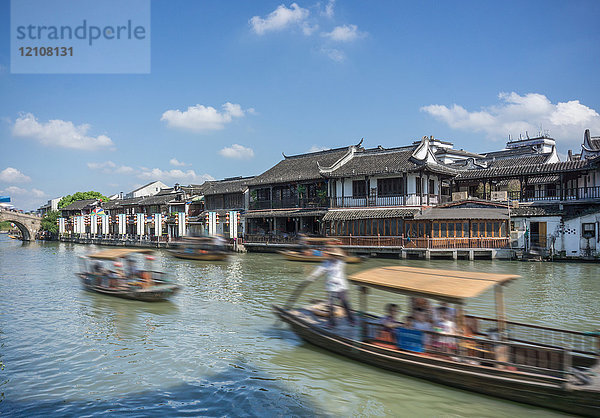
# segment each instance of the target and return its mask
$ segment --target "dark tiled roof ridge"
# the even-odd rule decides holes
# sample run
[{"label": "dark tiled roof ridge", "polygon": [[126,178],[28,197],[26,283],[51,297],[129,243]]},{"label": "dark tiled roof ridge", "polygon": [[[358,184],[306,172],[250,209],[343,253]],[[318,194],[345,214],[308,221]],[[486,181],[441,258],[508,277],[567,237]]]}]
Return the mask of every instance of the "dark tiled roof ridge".
[{"label": "dark tiled roof ridge", "polygon": [[333,148],[329,149],[311,152],[300,154],[293,155],[289,155],[289,156],[284,153],[283,152],[284,159],[291,159],[307,157],[311,157],[319,155],[323,155],[331,153],[343,151],[347,151],[351,146],[347,146],[345,147]]}]

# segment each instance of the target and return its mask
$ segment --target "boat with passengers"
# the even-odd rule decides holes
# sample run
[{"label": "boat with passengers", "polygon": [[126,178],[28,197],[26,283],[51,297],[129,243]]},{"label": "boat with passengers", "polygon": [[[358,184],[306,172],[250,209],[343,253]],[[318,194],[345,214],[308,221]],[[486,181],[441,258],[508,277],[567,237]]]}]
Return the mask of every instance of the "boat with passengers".
[{"label": "boat with passengers", "polygon": [[[331,238],[315,237],[301,237],[298,242],[298,249],[293,250],[291,249],[278,251],[287,261],[312,262],[316,263],[323,262],[326,258],[327,260],[326,249],[332,245],[339,246],[339,241]],[[349,264],[361,263],[364,259],[362,257],[346,254],[344,261]]]},{"label": "boat with passengers", "polygon": [[[336,327],[330,328],[320,306],[293,307],[309,281],[301,283],[284,306],[273,306],[276,315],[289,325],[295,333],[308,342],[349,358],[412,376],[462,389],[515,401],[588,416],[600,416],[600,332],[581,332],[510,321],[505,318],[503,288],[519,277],[515,275],[443,270],[398,266],[390,266],[366,270],[350,276],[349,281],[358,287],[360,307],[356,314],[360,319],[355,327],[342,318]],[[399,322],[391,329],[383,318],[367,313],[369,288],[408,296],[411,301],[437,301],[448,306],[456,322],[455,331],[450,334],[436,330],[419,329],[413,324]],[[466,301],[494,288],[496,318],[467,315],[464,310]],[[335,316],[343,316],[343,311],[335,307]]]},{"label": "boat with passengers", "polygon": [[77,274],[84,289],[90,291],[112,296],[143,301],[164,301],[179,291],[181,287],[174,283],[166,273],[153,269],[154,251],[150,249],[129,249],[119,248],[100,251],[80,257],[81,265],[81,271]]},{"label": "boat with passengers", "polygon": [[173,242],[170,244],[173,248],[166,250],[174,257],[184,259],[188,259],[200,261],[221,261],[226,260],[231,253],[227,249],[224,242],[221,237],[216,236],[214,237],[183,237],[178,241]]}]

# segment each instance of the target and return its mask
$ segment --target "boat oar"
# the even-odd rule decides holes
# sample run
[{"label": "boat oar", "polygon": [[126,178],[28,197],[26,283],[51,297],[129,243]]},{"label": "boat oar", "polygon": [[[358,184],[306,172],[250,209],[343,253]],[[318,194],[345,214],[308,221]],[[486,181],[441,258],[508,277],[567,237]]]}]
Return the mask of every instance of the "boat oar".
[{"label": "boat oar", "polygon": [[305,279],[298,285],[286,302],[284,306],[285,309],[290,309],[303,292],[304,290],[309,284],[313,282],[313,280],[311,279]]}]

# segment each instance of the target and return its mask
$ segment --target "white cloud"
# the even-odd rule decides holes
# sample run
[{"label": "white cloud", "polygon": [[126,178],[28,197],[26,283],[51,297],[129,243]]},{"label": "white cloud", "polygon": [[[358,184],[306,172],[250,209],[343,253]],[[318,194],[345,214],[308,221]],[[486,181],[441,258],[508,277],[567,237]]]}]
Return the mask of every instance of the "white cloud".
[{"label": "white cloud", "polygon": [[330,149],[330,148],[320,146],[316,145],[314,145],[307,151],[310,153],[322,151]]},{"label": "white cloud", "polygon": [[[243,117],[245,112],[239,104],[234,104],[227,102],[222,107],[221,113],[215,108],[198,104],[194,106],[190,106],[186,111],[174,110],[168,110],[163,113],[161,120],[166,121],[168,126],[176,128],[198,132],[223,129],[226,124],[232,122],[233,118]],[[250,113],[254,112],[253,108]]]},{"label": "white cloud", "polygon": [[346,56],[344,52],[334,48],[323,48],[322,47],[321,52],[328,56],[330,59],[336,62],[342,62],[345,60]]},{"label": "white cloud", "polygon": [[198,174],[193,170],[189,170],[185,171],[178,169],[166,170],[162,170],[158,168],[154,168],[150,169],[146,168],[136,176],[139,178],[147,180],[160,180],[167,184],[174,182],[192,184],[199,184],[209,180],[216,180],[210,174]]},{"label": "white cloud", "polygon": [[0,172],[0,181],[5,182],[14,182],[18,183],[27,182],[31,181],[31,178],[20,171],[12,167],[8,167]]},{"label": "white cloud", "polygon": [[10,195],[24,195],[28,193],[29,192],[25,189],[15,186],[10,186],[2,190],[2,194],[3,193]]},{"label": "white cloud", "polygon": [[331,32],[322,33],[322,36],[326,37],[334,41],[345,42],[350,42],[366,36],[366,33],[358,31],[357,25],[350,24],[348,25],[338,26],[334,28]]},{"label": "white cloud", "polygon": [[38,189],[32,187],[31,192],[35,197],[42,197],[46,196],[46,193]]},{"label": "white cloud", "polygon": [[129,174],[134,172],[135,170],[131,167],[123,165],[119,166],[112,161],[111,160],[103,162],[88,162],[87,165],[89,169],[96,170],[100,170],[104,173],[109,174]]},{"label": "white cloud", "polygon": [[170,159],[169,163],[174,166],[184,166],[188,165],[187,163],[178,161],[176,158],[171,158],[173,159]]},{"label": "white cloud", "polygon": [[37,189],[38,188],[33,188],[29,190],[15,186],[9,186],[0,192],[10,195],[18,195],[16,196],[30,195],[34,197],[40,198],[48,195],[41,190]]},{"label": "white cloud", "polygon": [[558,140],[580,143],[584,130],[589,129],[593,132],[600,132],[600,116],[597,111],[582,104],[577,100],[553,104],[544,94],[530,93],[522,96],[514,92],[498,94],[500,103],[477,111],[470,111],[459,105],[455,104],[450,107],[443,105],[431,105],[422,107],[421,110],[444,122],[454,129],[478,132],[483,132],[491,139],[506,139],[509,134],[514,138],[527,132],[530,136],[537,135],[541,128],[548,132],[550,136]]},{"label": "white cloud", "polygon": [[90,124],[84,124],[76,126],[73,122],[61,120],[51,120],[46,123],[40,123],[33,114],[29,113],[20,116],[15,122],[12,129],[13,136],[34,139],[45,145],[82,150],[94,150],[115,145],[108,136],[102,135],[95,137],[87,135],[90,128]]},{"label": "white cloud", "polygon": [[238,144],[234,144],[230,147],[225,147],[218,152],[223,156],[227,158],[240,159],[249,159],[254,157],[254,151],[250,148]]},{"label": "white cloud", "polygon": [[309,17],[309,10],[302,8],[295,3],[292,3],[288,9],[284,4],[279,6],[265,18],[257,16],[252,17],[249,22],[254,32],[259,35],[263,35],[267,32],[275,31],[279,31],[296,24],[302,25],[302,23]]},{"label": "white cloud", "polygon": [[329,0],[326,6],[325,7],[324,11],[321,12],[321,15],[325,16],[329,18],[332,18],[334,14],[334,10],[335,0]]}]

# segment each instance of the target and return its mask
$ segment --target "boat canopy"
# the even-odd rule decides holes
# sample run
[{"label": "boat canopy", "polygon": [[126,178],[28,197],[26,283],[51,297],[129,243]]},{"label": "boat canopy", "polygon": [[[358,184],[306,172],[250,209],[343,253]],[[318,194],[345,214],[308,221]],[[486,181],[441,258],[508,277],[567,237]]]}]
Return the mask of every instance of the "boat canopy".
[{"label": "boat canopy", "polygon": [[117,259],[124,258],[132,254],[149,254],[155,251],[151,249],[142,249],[144,248],[136,249],[129,249],[119,248],[117,249],[112,249],[100,251],[87,255],[87,257],[94,259],[116,260]]},{"label": "boat canopy", "polygon": [[475,297],[494,285],[505,284],[521,276],[510,274],[497,274],[477,272],[432,269],[398,266],[389,266],[387,267],[375,268],[363,271],[350,276],[349,280],[355,284],[413,296],[425,297],[457,304],[463,304],[465,299]]}]

